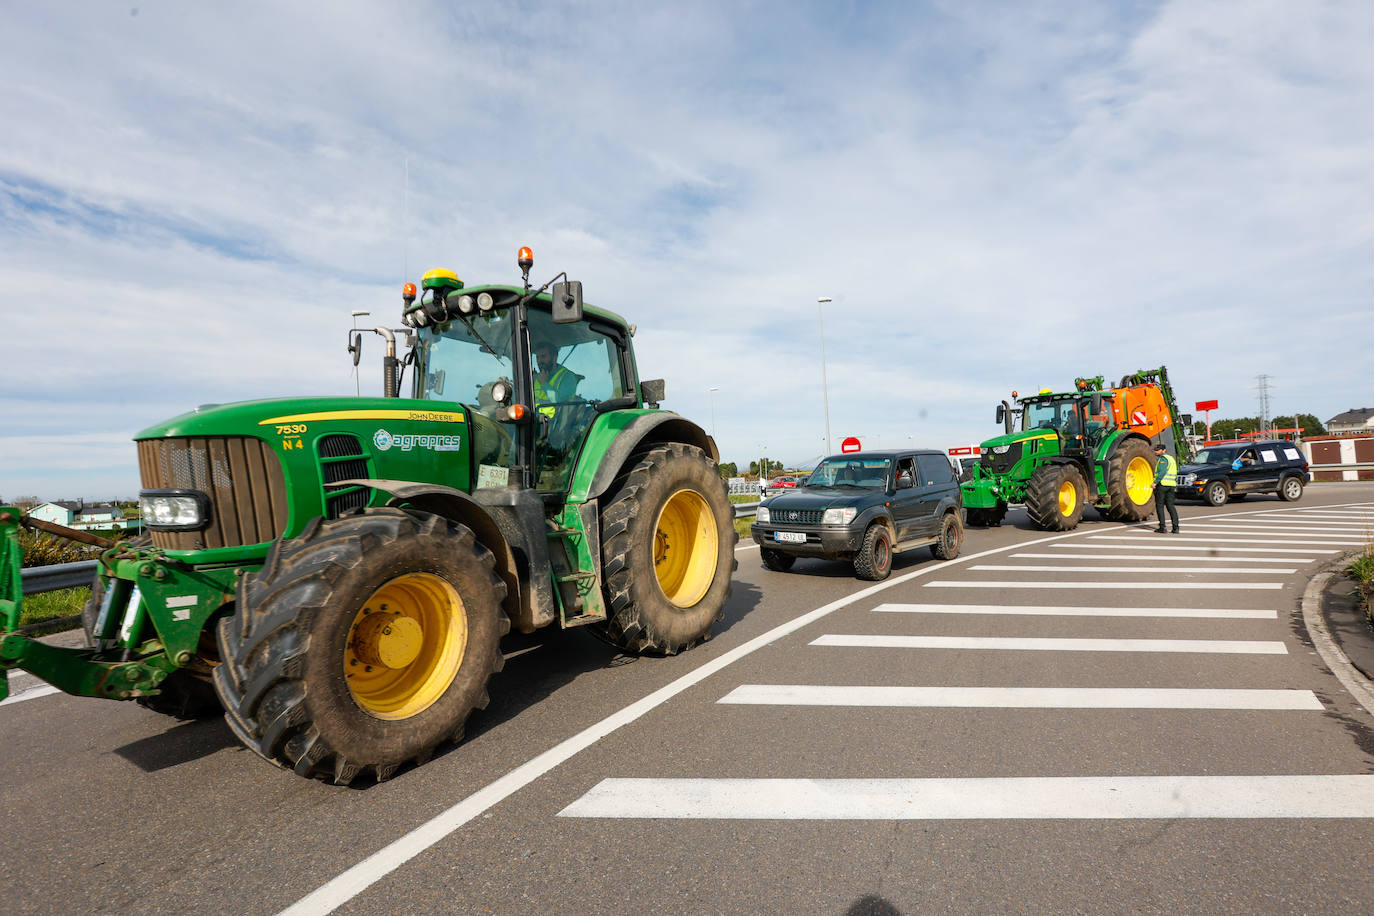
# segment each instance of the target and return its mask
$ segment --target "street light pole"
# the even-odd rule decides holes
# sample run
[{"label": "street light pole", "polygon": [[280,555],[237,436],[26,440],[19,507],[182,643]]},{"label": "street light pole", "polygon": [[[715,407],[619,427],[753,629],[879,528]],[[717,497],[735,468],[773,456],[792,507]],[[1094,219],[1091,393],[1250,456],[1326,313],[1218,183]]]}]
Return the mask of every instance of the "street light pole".
[{"label": "street light pole", "polygon": [[714,393],[719,390],[719,387],[711,387],[708,389],[711,399],[712,432],[712,438],[716,439],[715,409],[714,402]]},{"label": "street light pole", "polygon": [[818,321],[820,333],[821,356],[826,437],[826,448],[827,456],[832,452],[828,405],[828,384],[826,376],[826,365],[824,345],[823,316],[822,304],[833,301],[831,297],[818,297]]}]

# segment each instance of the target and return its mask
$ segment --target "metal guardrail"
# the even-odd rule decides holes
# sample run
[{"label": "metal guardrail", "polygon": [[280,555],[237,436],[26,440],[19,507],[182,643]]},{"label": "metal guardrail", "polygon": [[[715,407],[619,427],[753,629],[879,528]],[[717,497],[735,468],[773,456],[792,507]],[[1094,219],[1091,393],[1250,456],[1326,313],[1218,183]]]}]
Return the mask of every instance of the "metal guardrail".
[{"label": "metal guardrail", "polygon": [[737,518],[753,516],[757,507],[761,504],[761,500],[755,502],[734,504],[734,516]]},{"label": "metal guardrail", "polygon": [[1347,463],[1309,464],[1309,471],[1314,474],[1319,471],[1366,470],[1374,469],[1374,462],[1365,462],[1361,463]]},{"label": "metal guardrail", "polygon": [[92,585],[98,562],[93,559],[21,569],[22,593],[26,595],[41,593],[66,588]]}]

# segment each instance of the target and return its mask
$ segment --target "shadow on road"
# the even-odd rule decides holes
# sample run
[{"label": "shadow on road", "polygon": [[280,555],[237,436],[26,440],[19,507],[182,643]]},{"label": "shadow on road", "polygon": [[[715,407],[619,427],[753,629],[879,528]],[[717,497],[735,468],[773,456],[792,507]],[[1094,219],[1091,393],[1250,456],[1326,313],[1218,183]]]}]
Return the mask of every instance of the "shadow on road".
[{"label": "shadow on road", "polygon": [[[242,748],[241,744],[230,730],[221,716],[182,723],[163,731],[115,749],[115,753],[143,771],[149,773],[201,759],[228,748]],[[160,715],[149,711],[148,715]]]}]

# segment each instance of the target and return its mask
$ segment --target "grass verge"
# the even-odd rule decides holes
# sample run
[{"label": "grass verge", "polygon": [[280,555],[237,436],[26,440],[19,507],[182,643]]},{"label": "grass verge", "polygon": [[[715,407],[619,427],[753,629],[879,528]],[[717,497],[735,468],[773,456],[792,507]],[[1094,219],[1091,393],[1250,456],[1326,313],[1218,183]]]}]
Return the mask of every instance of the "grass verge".
[{"label": "grass verge", "polygon": [[66,617],[79,616],[91,593],[91,588],[83,586],[30,595],[24,598],[19,622],[20,626],[49,621]]},{"label": "grass verge", "polygon": [[1363,552],[1351,563],[1347,566],[1345,571],[1348,576],[1356,581],[1366,618],[1374,625],[1374,540],[1370,540],[1366,544]]}]

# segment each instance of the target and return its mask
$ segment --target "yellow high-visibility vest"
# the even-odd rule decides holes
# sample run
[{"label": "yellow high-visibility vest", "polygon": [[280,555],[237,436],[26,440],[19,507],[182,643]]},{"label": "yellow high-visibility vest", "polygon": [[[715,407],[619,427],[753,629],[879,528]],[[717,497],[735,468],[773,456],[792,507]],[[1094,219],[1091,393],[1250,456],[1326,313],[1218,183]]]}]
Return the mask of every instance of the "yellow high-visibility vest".
[{"label": "yellow high-visibility vest", "polygon": [[[541,383],[536,376],[534,383],[534,391],[536,403],[551,401],[555,399],[558,383],[568,372],[567,368],[561,367],[550,377],[547,383]],[[547,404],[538,408],[539,412],[551,419],[556,415],[556,407]]]},{"label": "yellow high-visibility vest", "polygon": [[1159,482],[1160,486],[1177,487],[1177,464],[1174,458],[1170,455],[1166,453],[1160,457],[1165,464],[1165,471]]}]

